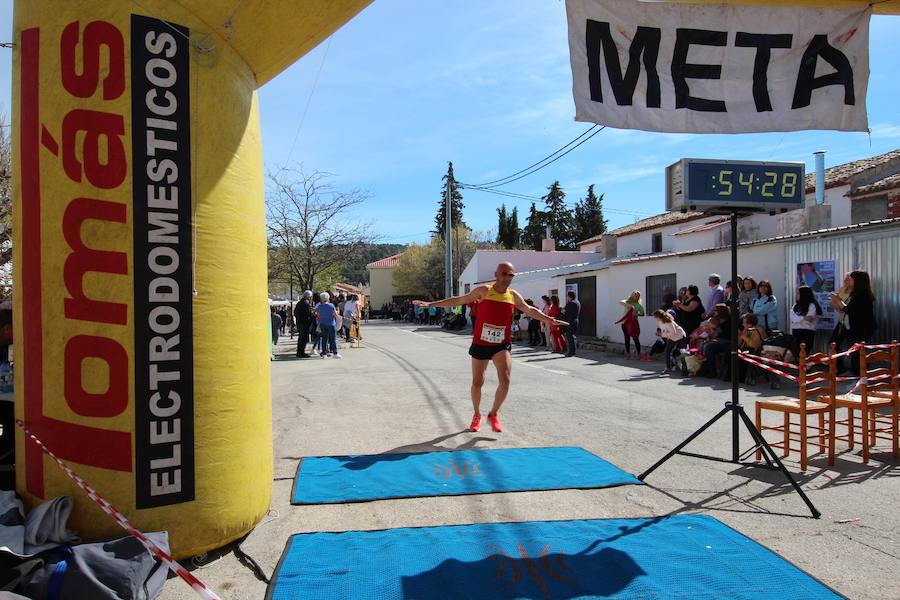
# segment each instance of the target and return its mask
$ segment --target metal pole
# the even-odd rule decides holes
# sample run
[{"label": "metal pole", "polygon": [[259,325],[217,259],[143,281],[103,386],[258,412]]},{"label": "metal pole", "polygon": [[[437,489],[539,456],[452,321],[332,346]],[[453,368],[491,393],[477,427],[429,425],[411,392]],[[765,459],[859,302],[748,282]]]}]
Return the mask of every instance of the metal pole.
[{"label": "metal pole", "polygon": [[448,172],[447,185],[445,195],[445,297],[451,297],[453,294],[453,287],[452,283],[453,277],[452,248],[452,220],[451,197],[451,178]]},{"label": "metal pole", "polygon": [[731,377],[731,400],[733,408],[732,417],[732,439],[733,461],[738,462],[740,454],[739,445],[739,415],[737,409],[740,405],[739,398],[739,373],[738,350],[738,288],[738,265],[737,254],[738,240],[737,213],[731,213],[731,267],[732,295],[729,300],[731,320],[731,361],[730,365]]},{"label": "metal pole", "polygon": [[290,277],[289,290],[289,309],[286,318],[289,322],[287,326],[289,330],[289,339],[293,339],[293,330],[294,326],[293,319],[293,269],[292,266],[289,272]]}]

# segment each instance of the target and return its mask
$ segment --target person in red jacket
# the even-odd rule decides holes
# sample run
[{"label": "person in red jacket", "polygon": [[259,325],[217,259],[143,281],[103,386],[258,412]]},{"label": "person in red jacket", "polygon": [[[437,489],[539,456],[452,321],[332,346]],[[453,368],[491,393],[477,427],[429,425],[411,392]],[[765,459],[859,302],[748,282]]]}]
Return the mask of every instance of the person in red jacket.
[{"label": "person in red jacket", "polygon": [[494,284],[477,286],[467,294],[432,302],[412,301],[419,307],[450,307],[462,304],[478,303],[472,343],[469,349],[472,368],[471,399],[474,413],[469,430],[475,432],[480,429],[481,421],[480,404],[485,372],[489,362],[493,362],[497,372],[499,384],[495,392],[493,405],[488,415],[488,420],[494,432],[504,431],[497,415],[508,394],[512,364],[511,353],[511,329],[514,311],[518,308],[525,316],[551,324],[566,326],[567,323],[548,316],[526,303],[520,294],[509,287],[516,273],[511,263],[503,262],[496,267]]}]

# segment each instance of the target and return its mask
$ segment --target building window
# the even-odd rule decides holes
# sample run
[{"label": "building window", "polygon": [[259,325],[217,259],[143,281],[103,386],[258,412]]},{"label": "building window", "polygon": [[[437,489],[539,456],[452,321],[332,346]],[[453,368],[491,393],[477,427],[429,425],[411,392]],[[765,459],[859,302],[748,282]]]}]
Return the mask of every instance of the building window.
[{"label": "building window", "polygon": [[663,298],[665,288],[670,288],[673,293],[677,290],[676,283],[676,274],[666,274],[650,276],[646,276],[646,288],[645,307],[648,315],[663,306]]},{"label": "building window", "polygon": [[652,233],[652,252],[657,253],[662,252],[662,233]]},{"label": "building window", "polygon": [[851,220],[853,224],[865,223],[871,221],[884,219],[888,218],[888,205],[887,196],[879,196],[879,197],[851,199]]}]

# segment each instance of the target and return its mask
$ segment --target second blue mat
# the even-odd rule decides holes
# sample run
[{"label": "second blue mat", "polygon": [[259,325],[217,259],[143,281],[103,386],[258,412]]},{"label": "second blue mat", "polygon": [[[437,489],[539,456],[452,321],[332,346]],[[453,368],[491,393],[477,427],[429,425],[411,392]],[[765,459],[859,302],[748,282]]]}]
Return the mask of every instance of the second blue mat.
[{"label": "second blue mat", "polygon": [[463,525],[368,531],[297,534],[290,538],[267,591],[268,600],[326,600],[349,597],[355,600],[458,598],[474,600],[599,598],[677,600],[833,600],[841,596],[761,545],[707,515],[682,515],[649,519],[554,521]]},{"label": "second blue mat", "polygon": [[641,483],[636,477],[621,470],[614,465],[579,447],[552,447],[367,455],[309,457],[302,459],[297,471],[292,492],[292,504],[317,504],[355,502],[391,498],[473,494],[518,491],[598,488]]}]

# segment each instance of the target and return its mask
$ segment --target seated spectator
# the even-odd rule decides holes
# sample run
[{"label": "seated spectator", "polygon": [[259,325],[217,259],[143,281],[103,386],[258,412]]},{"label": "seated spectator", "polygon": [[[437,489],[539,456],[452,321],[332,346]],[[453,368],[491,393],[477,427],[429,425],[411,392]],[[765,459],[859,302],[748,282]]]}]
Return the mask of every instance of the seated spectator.
[{"label": "seated spectator", "polygon": [[757,289],[760,296],[751,303],[751,312],[759,317],[759,322],[769,334],[779,329],[778,308],[777,298],[773,295],[771,284],[768,280],[760,280]]},{"label": "seated spectator", "polygon": [[[766,334],[763,328],[759,326],[757,316],[751,313],[743,314],[743,328],[739,336],[739,349],[755,355],[759,354],[762,348]],[[758,368],[743,361],[739,362],[740,367],[739,380],[744,381],[751,385],[755,384]]]}]

